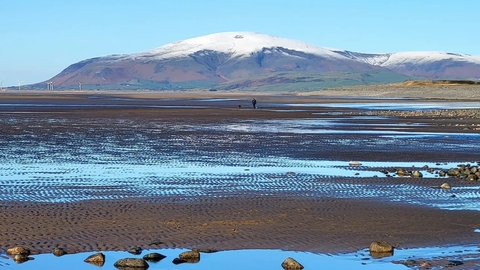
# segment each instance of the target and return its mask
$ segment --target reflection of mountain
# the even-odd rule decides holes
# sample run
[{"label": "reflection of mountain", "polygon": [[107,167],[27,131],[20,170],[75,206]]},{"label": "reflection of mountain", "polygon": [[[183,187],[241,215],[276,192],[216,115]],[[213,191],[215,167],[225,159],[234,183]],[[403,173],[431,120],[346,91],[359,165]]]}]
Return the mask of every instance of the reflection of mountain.
[{"label": "reflection of mountain", "polygon": [[[142,53],[123,55],[114,55],[89,59],[73,64],[51,79],[57,88],[78,88],[78,82],[82,82],[82,88],[119,89],[174,89],[207,88],[232,89],[241,88],[276,87],[280,85],[288,89],[310,89],[328,86],[378,83],[403,81],[411,76],[436,79],[472,79],[480,76],[480,57],[436,52],[424,52],[381,54],[369,54],[323,48],[298,41],[249,32],[226,32],[199,37],[173,43]],[[45,88],[45,82],[30,87]]]}]

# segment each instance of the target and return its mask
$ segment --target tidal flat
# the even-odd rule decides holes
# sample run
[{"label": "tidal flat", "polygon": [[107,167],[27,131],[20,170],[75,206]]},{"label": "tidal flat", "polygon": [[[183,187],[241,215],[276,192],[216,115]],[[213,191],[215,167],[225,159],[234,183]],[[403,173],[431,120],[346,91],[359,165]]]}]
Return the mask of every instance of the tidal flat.
[{"label": "tidal flat", "polygon": [[[339,260],[350,260],[362,267],[404,267],[394,262],[409,259],[410,254],[377,260],[368,256],[350,255],[363,251],[372,241],[385,240],[402,250],[424,249],[424,260],[439,267],[446,266],[449,249],[470,250],[468,257],[453,251],[469,267],[477,267],[479,263],[478,243],[480,239],[479,182],[460,177],[441,176],[443,172],[459,166],[478,167],[480,132],[477,128],[479,119],[442,116],[434,117],[430,114],[410,116],[376,115],[377,111],[398,110],[400,102],[402,111],[471,110],[472,103],[434,101],[413,99],[347,99],[336,97],[281,95],[256,95],[258,109],[251,109],[249,94],[203,93],[196,95],[137,93],[60,92],[56,93],[0,93],[0,188],[1,227],[0,249],[3,253],[12,246],[26,246],[37,256],[46,256],[56,247],[63,247],[70,255],[88,252],[121,252],[135,246],[172,252],[185,249],[208,248],[247,258],[255,251],[264,256],[293,256],[306,266],[317,260],[326,262],[332,256]],[[0,268],[19,269],[39,263],[44,257],[17,265],[8,258],[1,260]],[[279,269],[281,261],[274,261],[261,265],[261,269]],[[397,174],[399,169],[409,172],[420,171],[423,177]],[[302,262],[302,256],[287,252],[302,252],[314,255]],[[446,251],[444,256],[433,256],[429,249]],[[447,182],[451,189],[434,188]],[[227,258],[206,266],[221,265]],[[149,244],[157,240],[162,243],[154,247]]]}]

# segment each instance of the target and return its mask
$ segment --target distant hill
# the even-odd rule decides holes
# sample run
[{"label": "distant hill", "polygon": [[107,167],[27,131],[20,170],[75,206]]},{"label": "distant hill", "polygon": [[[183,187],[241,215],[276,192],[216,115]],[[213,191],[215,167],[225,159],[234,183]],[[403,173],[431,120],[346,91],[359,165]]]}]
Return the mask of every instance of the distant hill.
[{"label": "distant hill", "polygon": [[173,89],[246,89],[269,90],[312,90],[338,86],[402,82],[413,78],[428,79],[453,79],[470,80],[480,78],[480,57],[440,52],[421,52],[378,54],[371,54],[323,48],[299,41],[250,32],[224,32],[175,42],[146,52],[122,55],[113,55],[88,59],[73,64],[51,79],[32,85],[24,86],[25,89],[46,89],[46,82],[53,81],[55,89],[78,89],[81,83],[82,89],[150,89],[154,90]]},{"label": "distant hill", "polygon": [[423,81],[414,81],[410,80],[401,83],[391,84],[391,86],[446,86],[473,85],[480,85],[480,81],[462,80],[443,80]]}]

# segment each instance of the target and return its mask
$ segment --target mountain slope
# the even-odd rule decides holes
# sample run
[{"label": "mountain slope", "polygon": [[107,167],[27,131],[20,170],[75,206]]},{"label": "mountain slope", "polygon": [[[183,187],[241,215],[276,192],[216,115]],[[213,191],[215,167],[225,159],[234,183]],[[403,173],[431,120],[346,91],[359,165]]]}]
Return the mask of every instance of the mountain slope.
[{"label": "mountain slope", "polygon": [[422,77],[432,79],[458,79],[462,80],[469,79],[480,79],[480,56],[474,56],[463,54],[440,52],[405,52],[382,54],[372,54],[358,53],[346,51],[335,51],[338,53],[353,60],[360,61],[374,65],[384,67],[401,74],[416,77]]},{"label": "mountain slope", "polygon": [[[466,79],[477,76],[480,65],[478,57],[439,53],[410,53],[372,54],[328,49],[298,41],[250,32],[225,32],[194,38],[172,43],[141,53],[100,57],[84,60],[69,66],[49,81],[55,81],[55,88],[76,88],[80,81],[83,89],[175,89],[208,88],[224,89],[253,88],[265,86],[281,86],[285,89],[316,89],[333,85],[350,85],[376,83],[380,81],[389,82],[399,82],[414,76],[429,78]],[[45,88],[45,81],[30,87]]]}]

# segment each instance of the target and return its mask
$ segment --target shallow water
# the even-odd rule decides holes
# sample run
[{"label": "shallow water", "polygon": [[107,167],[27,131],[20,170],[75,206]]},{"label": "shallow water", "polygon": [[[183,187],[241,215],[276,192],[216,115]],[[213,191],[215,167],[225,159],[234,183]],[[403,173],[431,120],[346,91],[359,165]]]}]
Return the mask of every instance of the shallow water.
[{"label": "shallow water", "polygon": [[112,251],[102,252],[106,258],[106,263],[100,268],[82,261],[96,252],[79,253],[57,257],[51,254],[33,255],[34,260],[18,264],[4,255],[0,257],[0,268],[20,270],[27,269],[92,269],[117,270],[113,265],[117,260],[125,258],[139,258],[151,252],[157,252],[167,257],[156,263],[149,263],[149,269],[208,269],[213,270],[234,269],[282,269],[281,264],[287,257],[292,257],[300,263],[307,269],[329,269],[338,268],[355,270],[360,269],[370,270],[383,269],[408,269],[401,263],[408,259],[416,260],[418,264],[425,261],[433,261],[441,258],[449,260],[460,259],[464,261],[474,260],[480,268],[480,254],[477,246],[454,246],[450,247],[436,247],[409,249],[397,249],[392,257],[374,258],[369,254],[368,249],[352,253],[332,255],[290,251],[274,250],[245,250],[223,251],[212,253],[201,253],[199,263],[187,263],[175,265],[171,261],[181,253],[188,250],[177,249],[144,250],[141,255],[133,255],[126,252],[116,252]]},{"label": "shallow water", "polygon": [[324,107],[347,108],[363,109],[372,110],[416,110],[423,109],[421,110],[450,109],[475,109],[480,107],[480,102],[429,102],[407,101],[402,102],[381,102],[377,103],[365,102],[332,103],[304,103],[284,104],[288,106],[301,107]]},{"label": "shallow water", "polygon": [[[442,164],[406,162],[363,162],[361,166],[349,166],[347,161],[314,161],[283,158],[257,158],[254,162],[245,160],[249,166],[232,166],[220,165],[212,166],[199,162],[176,162],[147,165],[143,164],[67,163],[56,164],[39,162],[33,163],[0,163],[0,185],[2,189],[0,200],[8,201],[66,202],[94,199],[108,199],[154,197],[166,197],[179,195],[192,198],[199,196],[220,197],[234,196],[247,192],[260,192],[266,196],[284,192],[310,197],[365,198],[374,198],[435,207],[452,210],[468,209],[477,211],[480,209],[479,186],[455,187],[451,190],[434,189],[429,186],[405,185],[400,178],[397,184],[377,183],[364,183],[354,180],[365,177],[370,178],[374,176],[381,178],[387,176],[371,167],[408,168],[421,168],[425,165],[432,168],[450,168],[456,164]],[[438,177],[437,175],[424,171],[425,177]],[[335,176],[350,177],[343,181],[338,181]],[[231,163],[244,163],[234,159]]]},{"label": "shallow water", "polygon": [[[425,165],[436,170],[447,169],[465,161],[437,165],[433,162],[371,162],[361,159],[362,166],[349,166],[347,161],[332,159],[332,155],[343,151],[348,155],[357,151],[371,151],[377,153],[399,149],[415,154],[422,151],[431,152],[461,153],[477,147],[480,134],[448,134],[448,138],[442,133],[422,133],[411,131],[387,130],[400,127],[386,123],[381,131],[373,124],[362,124],[368,118],[354,117],[328,119],[240,120],[193,124],[189,122],[183,122],[149,119],[143,122],[137,119],[125,118],[97,118],[93,119],[69,118],[63,115],[45,117],[34,115],[10,115],[0,118],[0,124],[11,128],[11,133],[5,135],[0,142],[0,201],[67,202],[92,199],[110,199],[156,197],[164,198],[181,195],[191,200],[199,196],[224,197],[250,193],[267,195],[286,194],[309,197],[368,198],[430,206],[449,210],[466,209],[479,211],[480,207],[480,193],[477,187],[455,187],[451,190],[432,189],[429,185],[406,185],[401,180],[397,183],[371,182],[366,183],[358,180],[387,177],[378,168],[421,168]],[[361,126],[365,130],[354,130],[355,136],[347,134],[352,125]],[[431,174],[423,170],[425,178],[440,178],[435,174]]]}]

